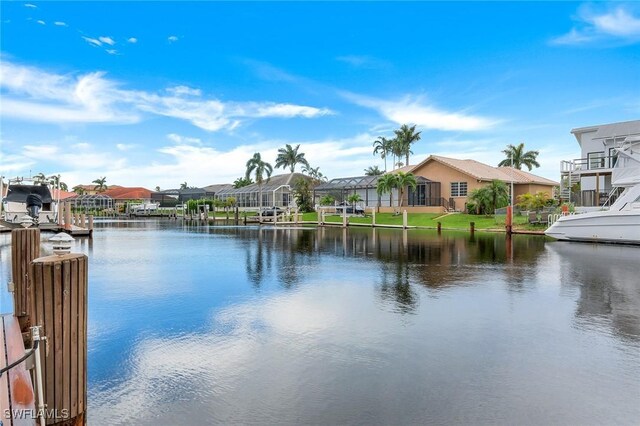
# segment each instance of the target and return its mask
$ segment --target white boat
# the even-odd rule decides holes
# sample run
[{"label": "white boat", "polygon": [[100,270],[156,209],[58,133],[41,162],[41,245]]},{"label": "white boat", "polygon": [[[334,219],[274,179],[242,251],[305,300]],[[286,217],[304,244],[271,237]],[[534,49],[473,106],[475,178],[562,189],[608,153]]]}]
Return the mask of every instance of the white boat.
[{"label": "white boat", "polygon": [[599,211],[573,215],[561,216],[545,231],[546,235],[560,240],[631,244],[640,244],[640,138],[636,136],[627,138],[616,150],[618,154],[616,165],[612,173],[612,183],[615,187],[624,188],[624,190],[608,210]]},{"label": "white boat", "polygon": [[[3,226],[12,227],[20,226],[26,216],[31,217],[33,224],[42,226],[53,225],[57,224],[58,205],[59,201],[58,190],[53,189],[51,184],[46,183],[42,183],[32,178],[13,178],[8,181],[6,194],[2,198],[2,207],[0,217],[0,222]],[[0,195],[5,193],[0,187]]]}]

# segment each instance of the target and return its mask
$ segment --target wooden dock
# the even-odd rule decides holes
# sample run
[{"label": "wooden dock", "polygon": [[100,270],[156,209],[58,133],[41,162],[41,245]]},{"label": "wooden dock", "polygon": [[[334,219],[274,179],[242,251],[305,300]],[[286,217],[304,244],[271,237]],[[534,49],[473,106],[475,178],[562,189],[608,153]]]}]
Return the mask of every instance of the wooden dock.
[{"label": "wooden dock", "polygon": [[[87,356],[88,260],[86,255],[70,253],[44,257],[40,257],[40,229],[20,229],[12,230],[12,282],[8,289],[13,293],[14,313],[2,315],[0,323],[0,368],[8,367],[15,361],[25,358],[0,376],[0,425],[33,425],[40,421],[49,425],[80,426],[86,424],[87,376]],[[35,350],[25,354],[25,341]]]}]

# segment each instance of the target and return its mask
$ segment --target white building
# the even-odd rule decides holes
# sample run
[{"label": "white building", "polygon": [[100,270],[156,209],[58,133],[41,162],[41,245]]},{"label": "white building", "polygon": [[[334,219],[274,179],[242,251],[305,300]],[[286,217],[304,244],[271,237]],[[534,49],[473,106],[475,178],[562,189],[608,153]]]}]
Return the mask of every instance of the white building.
[{"label": "white building", "polygon": [[571,130],[581,147],[581,158],[568,161],[561,161],[561,199],[573,202],[578,206],[589,207],[603,206],[611,196],[615,197],[615,190],[612,185],[611,180],[612,170],[617,160],[617,155],[614,148],[624,142],[627,137],[640,135],[640,120],[631,121],[577,128]]}]

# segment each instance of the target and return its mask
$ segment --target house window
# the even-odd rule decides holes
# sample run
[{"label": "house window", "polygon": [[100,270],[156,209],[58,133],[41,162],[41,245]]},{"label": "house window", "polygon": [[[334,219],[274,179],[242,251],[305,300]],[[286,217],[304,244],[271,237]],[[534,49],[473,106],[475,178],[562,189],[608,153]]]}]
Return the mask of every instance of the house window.
[{"label": "house window", "polygon": [[467,182],[452,182],[451,185],[451,197],[466,197],[467,195]]},{"label": "house window", "polygon": [[604,168],[605,166],[605,159],[604,152],[591,152],[593,153],[588,153],[588,163],[589,169],[595,169]]},{"label": "house window", "polygon": [[609,167],[611,168],[615,167],[617,161],[618,155],[618,151],[614,148],[610,148],[609,151]]}]

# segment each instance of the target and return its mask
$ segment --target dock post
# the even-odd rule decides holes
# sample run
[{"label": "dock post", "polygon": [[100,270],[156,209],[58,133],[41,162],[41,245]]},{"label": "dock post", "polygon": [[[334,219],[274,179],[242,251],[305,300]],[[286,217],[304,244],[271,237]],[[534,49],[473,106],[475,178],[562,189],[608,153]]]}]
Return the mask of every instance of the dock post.
[{"label": "dock post", "polygon": [[317,219],[318,225],[322,225],[322,220],[323,218],[322,211],[320,208],[317,213]]},{"label": "dock post", "polygon": [[438,234],[441,234],[441,222],[437,222],[437,230]]},{"label": "dock post", "polygon": [[299,221],[299,213],[298,208],[296,208],[295,213],[295,224],[297,225]]},{"label": "dock post", "polygon": [[42,333],[45,337],[47,350],[40,351],[40,361],[43,380],[42,392],[47,409],[47,424],[60,425],[82,425],[86,423],[85,415],[87,398],[87,316],[88,260],[85,254],[70,253],[38,258],[32,261],[30,267],[30,280],[33,297],[32,307],[34,325],[41,327]]},{"label": "dock post", "polygon": [[84,212],[80,214],[80,225],[81,227],[86,229],[87,227],[86,219],[86,215]]},{"label": "dock post", "polygon": [[93,230],[93,226],[94,216],[93,215],[89,215],[88,218],[88,225],[90,238],[92,235]]},{"label": "dock post", "polygon": [[470,233],[473,235],[475,231],[475,222],[470,222]]},{"label": "dock post", "polygon": [[65,221],[64,228],[69,231],[72,229],[72,221],[71,216],[72,218],[71,206],[67,205],[64,212],[65,213],[64,220]]},{"label": "dock post", "polygon": [[372,227],[375,227],[376,225],[376,210],[374,207],[372,210]]},{"label": "dock post", "polygon": [[12,278],[14,294],[14,314],[18,319],[20,326],[22,332],[26,331],[29,326],[33,325],[33,318],[29,318],[29,306],[31,302],[31,295],[29,279],[29,266],[32,261],[40,256],[40,230],[35,228],[17,229],[12,230],[11,235],[12,244],[11,248],[12,270]]},{"label": "dock post", "polygon": [[81,226],[80,221],[80,214],[78,213],[74,213],[73,218],[73,224],[78,227]]},{"label": "dock post", "polygon": [[347,222],[346,205],[344,209],[343,207],[343,225],[342,223],[343,228],[346,228],[347,226]]},{"label": "dock post", "polygon": [[61,202],[58,207],[58,213],[57,222],[58,226],[60,229],[64,228],[64,217],[65,207],[68,203]]},{"label": "dock post", "polygon": [[507,206],[505,228],[508,235],[512,234],[513,207],[511,206]]},{"label": "dock post", "polygon": [[407,229],[408,227],[408,215],[406,210],[403,210],[403,229]]}]

